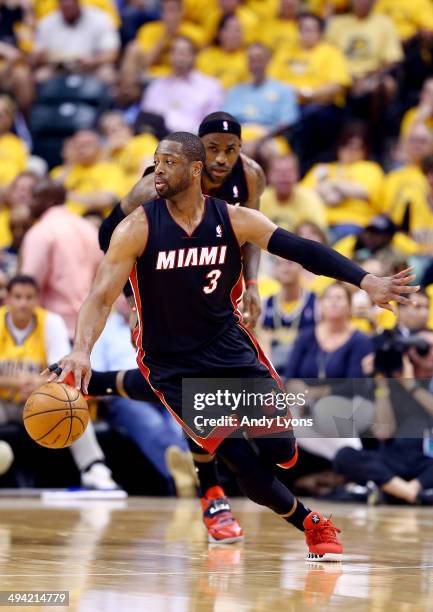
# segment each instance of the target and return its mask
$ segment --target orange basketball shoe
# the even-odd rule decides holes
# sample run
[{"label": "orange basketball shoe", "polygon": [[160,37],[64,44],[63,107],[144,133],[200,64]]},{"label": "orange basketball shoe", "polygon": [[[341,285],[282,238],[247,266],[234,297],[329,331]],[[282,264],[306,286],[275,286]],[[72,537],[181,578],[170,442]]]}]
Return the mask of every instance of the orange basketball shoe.
[{"label": "orange basketball shoe", "polygon": [[244,536],[242,528],[231,512],[230,504],[222,488],[217,485],[208,489],[204,497],[200,498],[203,514],[203,520],[208,532],[208,541],[211,543],[223,543],[227,544],[242,541]]},{"label": "orange basketball shoe", "polygon": [[327,519],[317,512],[309,512],[303,523],[305,530],[306,541],[309,551],[305,559],[307,561],[341,561],[343,549],[342,544],[337,540],[337,534],[341,531],[333,525],[331,519]]}]

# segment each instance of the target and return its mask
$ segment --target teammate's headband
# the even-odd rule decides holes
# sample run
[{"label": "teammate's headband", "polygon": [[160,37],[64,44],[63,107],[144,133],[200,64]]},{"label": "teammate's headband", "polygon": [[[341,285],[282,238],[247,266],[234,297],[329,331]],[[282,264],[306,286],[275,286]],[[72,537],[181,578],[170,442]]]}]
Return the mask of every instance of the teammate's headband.
[{"label": "teammate's headband", "polygon": [[211,120],[205,122],[200,125],[198,134],[200,138],[201,137],[207,134],[214,133],[222,133],[233,134],[241,138],[241,128],[240,124],[234,121],[226,120]]}]

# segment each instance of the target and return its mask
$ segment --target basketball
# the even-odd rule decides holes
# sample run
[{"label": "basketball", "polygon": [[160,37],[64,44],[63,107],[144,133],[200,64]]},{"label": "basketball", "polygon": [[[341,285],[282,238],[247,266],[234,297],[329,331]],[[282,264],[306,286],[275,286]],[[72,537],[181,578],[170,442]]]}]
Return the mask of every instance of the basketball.
[{"label": "basketball", "polygon": [[70,446],[82,436],[87,426],[89,419],[89,413],[86,401],[78,390],[66,384],[52,382],[38,387],[28,398],[23,411],[23,419],[25,428],[30,437],[40,445],[50,448],[65,448]]}]

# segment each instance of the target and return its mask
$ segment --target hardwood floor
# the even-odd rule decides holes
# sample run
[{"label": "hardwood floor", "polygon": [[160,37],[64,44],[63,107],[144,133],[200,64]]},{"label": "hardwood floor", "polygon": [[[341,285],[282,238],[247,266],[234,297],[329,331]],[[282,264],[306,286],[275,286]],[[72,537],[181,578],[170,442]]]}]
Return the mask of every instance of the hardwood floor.
[{"label": "hardwood floor", "polygon": [[352,505],[312,504],[320,511],[333,514],[334,521],[341,529],[346,558],[342,564],[308,564],[304,562],[305,546],[303,536],[269,511],[244,500],[234,500],[233,507],[245,530],[245,543],[228,546],[207,546],[197,501],[151,498],[134,498],[126,501],[47,503],[38,500],[0,499],[0,568],[1,590],[69,590],[71,611],[109,611],[148,610],[152,612],[236,612],[240,611],[275,612],[303,610],[429,611],[433,610],[433,510],[426,508],[392,507],[370,508]]}]

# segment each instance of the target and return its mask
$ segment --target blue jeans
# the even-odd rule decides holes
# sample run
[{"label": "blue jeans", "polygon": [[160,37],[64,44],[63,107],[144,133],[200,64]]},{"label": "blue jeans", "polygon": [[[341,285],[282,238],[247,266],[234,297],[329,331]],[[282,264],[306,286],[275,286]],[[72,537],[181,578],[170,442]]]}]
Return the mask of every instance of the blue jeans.
[{"label": "blue jeans", "polygon": [[137,401],[121,397],[109,398],[108,405],[108,418],[111,425],[124,429],[140,449],[143,454],[153,465],[163,478],[171,482],[171,476],[166,466],[165,455],[168,446],[176,445],[184,451],[188,451],[188,446],[180,426],[163,404]]}]

